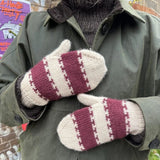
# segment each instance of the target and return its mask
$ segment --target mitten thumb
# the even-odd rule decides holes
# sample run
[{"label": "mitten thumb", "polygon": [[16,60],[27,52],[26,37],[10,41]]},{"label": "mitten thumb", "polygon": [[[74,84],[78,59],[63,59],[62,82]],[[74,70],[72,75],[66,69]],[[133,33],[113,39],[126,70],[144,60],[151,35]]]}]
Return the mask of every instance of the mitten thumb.
[{"label": "mitten thumb", "polygon": [[50,55],[59,56],[62,54],[69,52],[71,47],[71,41],[67,39],[65,40],[63,40],[57,49],[53,51]]},{"label": "mitten thumb", "polygon": [[86,94],[78,94],[77,97],[80,102],[85,105],[89,106],[95,104],[99,102],[101,97],[98,97]]}]

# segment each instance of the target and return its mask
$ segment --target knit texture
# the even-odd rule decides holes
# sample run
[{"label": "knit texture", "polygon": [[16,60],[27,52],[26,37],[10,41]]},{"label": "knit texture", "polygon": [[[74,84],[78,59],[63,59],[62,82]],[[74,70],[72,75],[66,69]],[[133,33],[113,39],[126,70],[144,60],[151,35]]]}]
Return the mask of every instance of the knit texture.
[{"label": "knit texture", "polygon": [[105,1],[106,0],[102,0],[96,1],[98,0],[92,0],[87,2],[83,2],[86,0],[81,0],[78,5],[78,3],[77,1],[73,2],[73,0],[68,0],[72,2],[72,6],[73,6],[78,8],[76,12],[74,13],[74,17],[75,17],[89,45],[90,46],[92,46],[96,32],[97,32],[99,25],[111,12],[113,8],[114,4],[114,2],[113,0],[109,0]]},{"label": "knit texture", "polygon": [[139,133],[143,132],[144,128],[144,121],[142,113],[138,106],[134,103],[123,100],[119,100],[102,97],[98,97],[82,94],[78,95],[79,101],[86,105],[90,105],[89,106],[76,111],[68,115],[62,119],[58,126],[57,131],[61,142],[68,148],[79,151],[85,151],[100,145],[114,140],[123,138],[130,134],[135,135],[139,134]]},{"label": "knit texture", "polygon": [[50,101],[57,100],[63,97],[74,95],[81,93],[87,92],[96,88],[103,78],[107,70],[104,59],[101,55],[93,51],[85,49],[74,51],[69,52],[71,44],[69,40],[64,40],[61,44],[57,49],[50,54],[45,57],[37,64],[25,74],[20,86],[22,97],[22,103],[28,107],[32,107],[34,105],[42,106],[46,105]]},{"label": "knit texture", "polygon": [[122,12],[122,7],[119,1],[120,0],[62,0],[58,5],[57,7],[52,8],[48,9],[48,12],[54,21],[58,23],[62,23],[64,22],[72,16],[74,16],[78,23],[84,35],[89,46],[91,47],[93,43],[95,35],[98,29],[100,23],[106,18],[108,18],[118,12]]},{"label": "knit texture", "polygon": [[22,112],[28,117],[33,120],[34,118],[34,120],[38,119],[43,112],[44,112],[45,108],[45,106],[35,106],[35,104],[33,108],[29,108],[24,105],[21,100],[22,100],[22,96],[20,87],[21,83],[22,79],[23,81],[24,76],[19,76],[21,77],[17,78],[16,85],[15,84],[15,89],[16,95],[15,93],[17,100],[17,102]]},{"label": "knit texture", "polygon": [[106,0],[108,1],[102,0],[62,0],[62,2],[64,2],[73,8],[79,9],[80,8],[88,10],[88,9],[93,8],[96,6],[101,6],[105,3],[110,3],[108,2],[112,0]]}]

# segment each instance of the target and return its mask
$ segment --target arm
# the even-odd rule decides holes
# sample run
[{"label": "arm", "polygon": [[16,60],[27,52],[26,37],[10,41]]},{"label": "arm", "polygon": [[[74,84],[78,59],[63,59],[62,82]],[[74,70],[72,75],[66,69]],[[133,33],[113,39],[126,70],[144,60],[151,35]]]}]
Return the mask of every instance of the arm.
[{"label": "arm", "polygon": [[[78,50],[69,52],[71,44],[69,40],[64,40],[58,48],[51,53],[45,56],[40,62],[33,66],[31,58],[30,48],[27,35],[28,28],[27,27],[28,19],[29,15],[25,21],[23,25],[20,33],[16,39],[7,51],[3,58],[1,62],[2,69],[1,74],[1,82],[2,84],[0,97],[1,99],[1,103],[2,113],[1,117],[3,123],[7,123],[5,121],[6,113],[11,117],[13,118],[8,120],[9,122],[14,123],[14,118],[14,116],[18,117],[19,123],[26,123],[26,120],[30,120],[35,121],[39,119],[45,110],[45,106],[47,105],[49,101],[54,101],[64,97],[66,97],[80,93],[87,92],[94,89],[100,82],[103,78],[107,70],[104,59],[101,55],[93,51],[85,49]],[[7,73],[8,75],[6,79],[3,79]],[[14,101],[15,106],[11,107]],[[10,110],[13,115],[11,116],[10,115]],[[11,78],[9,82],[7,78]],[[8,84],[7,88],[4,87]],[[12,113],[16,112],[15,115]]]},{"label": "arm", "polygon": [[57,130],[60,140],[65,146],[71,149],[82,151],[91,149],[104,143],[110,142],[117,139],[121,139],[125,137],[130,134],[135,135],[142,133],[144,129],[144,119],[141,111],[138,106],[134,103],[124,100],[120,100],[112,99],[105,97],[98,97],[85,94],[78,94],[78,100],[85,105],[89,106],[84,108],[83,108],[72,113],[63,118],[59,124]]},{"label": "arm", "polygon": [[[27,123],[29,120],[33,119],[27,116],[22,111],[19,106],[16,96],[16,86],[17,78],[24,74],[32,65],[29,46],[26,30],[27,28],[27,23],[30,16],[30,13],[25,19],[18,36],[14,40],[0,61],[0,122],[1,122],[9,126],[14,126],[19,125],[23,123]],[[38,114],[34,119],[38,119],[40,115]],[[44,107],[42,109],[44,112]]]},{"label": "arm", "polygon": [[[160,134],[159,130],[160,122],[160,99],[159,95],[160,75],[160,62],[159,51],[158,53],[156,67],[156,71],[154,72],[155,76],[156,96],[153,96],[127,99],[129,101],[121,100],[117,100],[108,98],[91,96],[91,95],[80,94],[78,97],[79,101],[85,105],[90,106],[85,108],[78,110],[67,116],[63,118],[58,127],[57,130],[61,142],[68,148],[80,151],[87,150],[99,145],[105,143],[112,141],[116,139],[120,139],[125,137],[128,142],[133,146],[139,148],[139,150],[147,150],[151,148],[159,148],[159,142]],[[126,121],[124,117],[128,118]],[[71,141],[68,140],[71,138]]]},{"label": "arm", "polygon": [[[127,99],[137,105],[142,113],[144,120],[145,124],[144,128],[144,132],[134,135],[130,133],[127,137],[125,137],[130,144],[140,150],[148,150],[151,148],[160,148],[160,33],[159,35],[160,27],[160,23],[159,19],[153,18],[153,16],[151,20],[149,16],[148,19],[146,23],[146,28],[148,28],[146,32],[146,39],[144,49],[144,54],[142,62],[142,66],[138,83],[136,90],[135,98],[127,97]],[[64,136],[63,131],[58,130],[58,132],[62,138]],[[154,143],[155,141],[155,145],[153,145]]]},{"label": "arm", "polygon": [[[160,117],[159,119],[160,111],[159,113],[160,107],[160,97],[158,96],[154,96],[156,97],[137,98],[133,99],[130,100],[132,101],[138,105],[143,113],[145,122],[145,129],[143,134],[142,132],[142,135],[138,135],[136,136],[130,135],[127,137],[126,138],[129,143],[135,147],[141,147],[138,149],[142,150],[146,150],[151,149],[150,147],[158,149],[160,146],[159,147],[160,137],[159,127],[160,125]],[[141,143],[137,144],[136,142],[137,140],[138,142],[140,137],[141,141]],[[155,142],[156,140],[156,144],[151,144]],[[154,146],[151,146],[152,145]],[[139,136],[139,138],[138,137]]]},{"label": "arm", "polygon": [[[157,52],[156,50],[155,72],[154,73],[154,92],[155,96],[150,96],[146,97],[136,98],[130,99],[130,100],[139,105],[143,113],[145,122],[145,130],[143,138],[143,144],[142,142],[140,146],[140,150],[145,150],[154,148],[159,149],[160,147],[160,125],[160,50],[159,48]],[[135,136],[129,136],[131,137],[127,137],[128,142],[134,143],[134,139],[136,140],[137,137]],[[140,137],[142,136],[140,135],[139,135]],[[135,144],[134,146],[136,146]]]}]

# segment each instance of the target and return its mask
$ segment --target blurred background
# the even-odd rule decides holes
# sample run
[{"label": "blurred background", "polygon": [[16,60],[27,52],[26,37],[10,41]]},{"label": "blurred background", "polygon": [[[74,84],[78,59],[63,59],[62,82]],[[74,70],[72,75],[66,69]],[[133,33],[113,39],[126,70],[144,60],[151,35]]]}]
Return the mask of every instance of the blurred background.
[{"label": "blurred background", "polygon": [[[160,16],[160,0],[128,0],[128,1],[133,7],[134,8],[144,11],[155,14]],[[32,11],[37,11],[44,10],[52,6],[54,6],[61,0],[28,0],[26,1],[30,1],[32,7]]]},{"label": "blurred background", "polygon": [[160,0],[128,0],[130,4],[131,4],[133,8],[139,10],[147,12],[160,17]]}]

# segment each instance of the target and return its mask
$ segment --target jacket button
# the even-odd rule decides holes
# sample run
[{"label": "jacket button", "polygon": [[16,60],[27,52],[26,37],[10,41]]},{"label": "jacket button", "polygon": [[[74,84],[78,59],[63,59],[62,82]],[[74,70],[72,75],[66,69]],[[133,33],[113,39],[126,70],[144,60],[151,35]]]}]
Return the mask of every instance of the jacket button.
[{"label": "jacket button", "polygon": [[160,142],[159,139],[155,138],[157,139],[155,139],[149,144],[149,148],[152,149],[158,149],[159,147]]},{"label": "jacket button", "polygon": [[108,29],[108,24],[106,23],[104,23],[102,27],[102,30],[101,31],[104,36],[107,31]]},{"label": "jacket button", "polygon": [[16,121],[22,124],[23,123],[23,119],[18,115],[15,115],[14,118]]}]

